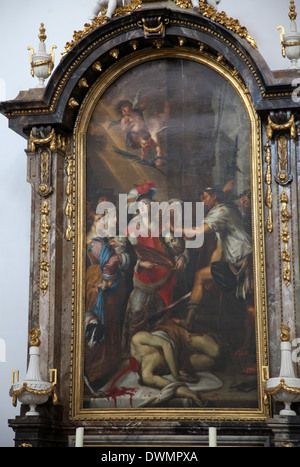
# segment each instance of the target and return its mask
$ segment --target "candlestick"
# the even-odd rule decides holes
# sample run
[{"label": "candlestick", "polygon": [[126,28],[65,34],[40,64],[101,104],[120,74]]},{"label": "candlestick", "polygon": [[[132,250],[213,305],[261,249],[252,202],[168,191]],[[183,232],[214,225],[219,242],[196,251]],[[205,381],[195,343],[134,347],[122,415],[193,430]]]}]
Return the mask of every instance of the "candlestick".
[{"label": "candlestick", "polygon": [[84,428],[82,427],[80,427],[76,429],[76,436],[75,447],[83,447],[84,432]]},{"label": "candlestick", "polygon": [[209,427],[209,447],[217,447],[217,429],[213,427]]}]

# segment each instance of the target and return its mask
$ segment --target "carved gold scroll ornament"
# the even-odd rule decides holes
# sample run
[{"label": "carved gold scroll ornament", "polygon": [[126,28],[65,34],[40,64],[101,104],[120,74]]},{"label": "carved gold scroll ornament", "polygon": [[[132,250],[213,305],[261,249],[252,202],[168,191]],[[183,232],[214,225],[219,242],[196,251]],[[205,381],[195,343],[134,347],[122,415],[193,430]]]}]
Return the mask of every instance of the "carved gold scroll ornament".
[{"label": "carved gold scroll ornament", "polygon": [[[218,23],[247,41],[253,48],[257,50],[257,45],[253,37],[249,35],[247,28],[241,25],[238,20],[227,16],[227,15],[224,11],[218,12],[213,6],[209,6],[204,0],[200,0],[199,5],[201,15],[217,23]],[[65,51],[63,55],[67,54],[81,39],[98,27],[106,23],[108,20],[105,15],[107,9],[104,9],[102,13],[95,18],[91,23],[86,23],[83,30],[79,31],[74,31],[73,36],[73,40],[69,42],[65,45]],[[112,17],[124,16],[123,15],[128,14],[137,9],[140,9],[142,5],[142,0],[132,0],[130,4],[116,8]],[[186,9],[192,9],[192,3],[188,0],[174,0],[174,3],[181,8]]]},{"label": "carved gold scroll ornament", "polygon": [[[291,219],[291,214],[288,210],[288,206],[289,200],[285,185],[292,181],[292,175],[289,171],[288,156],[288,139],[284,134],[277,138],[277,154],[278,158],[277,162],[278,170],[275,178],[278,184],[284,187],[280,196],[281,210],[281,222],[282,226],[281,233],[281,239],[283,243],[283,249],[281,254],[281,258],[283,265],[283,280],[287,288],[291,282],[291,255],[288,246],[290,235],[288,227],[288,223]],[[291,115],[290,119],[285,123],[281,124],[273,122],[271,116],[268,117],[268,123],[266,128],[267,144],[265,148],[266,154],[265,158],[266,164],[265,182],[267,186],[265,200],[265,204],[268,208],[268,212],[266,224],[266,229],[269,233],[273,231],[272,197],[271,142],[274,131],[284,131],[289,130],[291,139],[296,139],[296,127],[294,115]]]},{"label": "carved gold scroll ornament", "polygon": [[284,124],[277,124],[273,122],[270,116],[268,116],[268,123],[266,129],[268,139],[271,140],[273,136],[273,131],[276,130],[280,130],[280,131],[289,129],[291,138],[294,139],[296,138],[296,127],[294,115],[291,115],[289,121]]},{"label": "carved gold scroll ornament", "polygon": [[[37,395],[48,395],[52,394],[53,403],[55,406],[58,402],[57,385],[57,369],[50,369],[50,380],[51,386],[46,389],[36,389],[30,386],[30,382],[23,382],[22,386],[18,389],[14,390],[14,384],[19,383],[19,371],[13,371],[12,376],[11,387],[9,393],[10,397],[12,397],[12,405],[16,408],[18,396],[25,392]],[[40,339],[41,333],[39,325],[33,329],[29,332],[30,340],[30,347],[40,347]],[[16,375],[16,381],[14,380]],[[36,381],[37,383],[40,381]]]},{"label": "carved gold scroll ornament", "polygon": [[145,36],[157,35],[161,35],[161,36],[165,34],[165,25],[169,24],[169,19],[166,18],[162,20],[159,16],[156,21],[158,25],[151,25],[147,24],[145,19],[144,18],[140,21],[137,22],[138,26],[143,28]]},{"label": "carved gold scroll ornament", "polygon": [[67,220],[67,226],[65,234],[65,237],[67,241],[71,241],[73,237],[72,219],[73,217],[73,184],[72,180],[73,172],[73,160],[71,156],[70,156],[66,158],[67,167],[66,165],[66,169],[67,181],[65,192],[67,196],[67,201],[65,211],[66,216]]},{"label": "carved gold scroll ornament", "polygon": [[43,205],[41,212],[42,217],[41,220],[41,261],[40,266],[41,274],[40,283],[40,287],[44,295],[46,294],[48,287],[48,273],[50,266],[47,256],[49,246],[48,237],[48,233],[51,227],[48,223],[47,217],[50,211],[49,206],[47,199],[45,199]]},{"label": "carved gold scroll ornament", "polygon": [[266,229],[269,233],[273,231],[273,226],[272,203],[272,181],[271,158],[271,147],[269,143],[269,141],[265,147],[266,154],[265,159],[266,165],[265,182],[267,186],[265,200],[265,204],[268,208],[268,212],[266,224]]},{"label": "carved gold scroll ornament", "polygon": [[35,152],[36,146],[37,145],[45,145],[50,143],[50,150],[55,152],[56,148],[56,138],[55,131],[53,128],[50,133],[47,137],[40,138],[34,135],[34,131],[32,130],[31,129],[28,145],[28,149],[33,152]]},{"label": "carved gold scroll ornament", "polygon": [[290,213],[287,208],[287,205],[289,201],[285,187],[282,192],[280,197],[280,201],[282,205],[281,211],[281,215],[282,229],[281,236],[283,244],[282,258],[283,266],[283,279],[286,286],[289,286],[291,281],[291,257],[290,253],[288,249],[288,244],[290,237],[288,226],[288,222],[292,217]]}]

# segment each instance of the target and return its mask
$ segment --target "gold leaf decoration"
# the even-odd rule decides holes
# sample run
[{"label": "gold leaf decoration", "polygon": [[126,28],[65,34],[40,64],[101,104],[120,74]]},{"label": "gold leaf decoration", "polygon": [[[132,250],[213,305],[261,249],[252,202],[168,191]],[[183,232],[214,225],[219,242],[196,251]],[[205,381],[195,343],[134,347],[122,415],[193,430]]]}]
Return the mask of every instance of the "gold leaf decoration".
[{"label": "gold leaf decoration", "polygon": [[[102,13],[93,19],[91,23],[84,24],[84,29],[80,31],[74,31],[73,40],[65,45],[65,52],[61,55],[66,55],[81,39],[98,27],[108,22],[108,20],[105,15],[108,8],[105,8]],[[113,16],[114,17],[122,16],[130,13],[134,10],[140,7],[142,3],[142,0],[132,0],[130,5],[122,6],[115,9]]]},{"label": "gold leaf decoration", "polygon": [[[201,15],[205,17],[222,25],[233,32],[237,34],[242,38],[246,40],[253,48],[257,50],[257,46],[255,40],[250,36],[246,27],[240,25],[239,21],[236,19],[228,17],[224,11],[218,12],[214,7],[207,4],[204,0],[200,0],[199,5]],[[191,2],[187,0],[173,0],[177,5],[182,8],[192,8]]]},{"label": "gold leaf decoration", "polygon": [[[208,5],[204,0],[200,0],[199,5],[201,15],[224,26],[229,30],[237,34],[248,42],[253,48],[257,50],[257,46],[255,40],[250,36],[246,27],[240,25],[239,21],[236,19],[228,17],[224,11],[219,12],[213,7]],[[65,52],[61,55],[66,55],[81,39],[98,27],[108,22],[108,20],[105,16],[107,9],[104,9],[102,13],[93,19],[91,23],[86,23],[83,30],[74,32],[72,41],[68,42],[65,46]],[[141,7],[143,0],[132,0],[131,5],[121,6],[115,9],[113,16],[114,17],[122,16],[128,14]],[[181,8],[186,9],[192,8],[192,3],[188,0],[174,0],[174,3]]]}]

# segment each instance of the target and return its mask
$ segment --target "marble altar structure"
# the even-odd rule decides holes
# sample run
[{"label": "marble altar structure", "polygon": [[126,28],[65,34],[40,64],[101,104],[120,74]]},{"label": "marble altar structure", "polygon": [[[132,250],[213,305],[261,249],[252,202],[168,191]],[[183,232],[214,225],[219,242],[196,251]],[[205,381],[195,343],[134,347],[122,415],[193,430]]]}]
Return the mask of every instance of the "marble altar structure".
[{"label": "marble altar structure", "polygon": [[[40,416],[27,416],[28,407],[23,403],[19,416],[8,422],[15,433],[16,446],[24,444],[43,447],[74,446],[76,428],[84,427],[84,444],[89,445],[127,445],[204,446],[208,444],[208,427],[217,427],[219,446],[300,446],[299,389],[287,385],[282,376],[280,389],[293,394],[294,416],[279,416],[284,403],[273,396],[280,388],[267,389],[267,381],[272,377],[278,377],[281,365],[280,345],[283,340],[291,343],[293,376],[298,377],[298,344],[300,316],[299,285],[299,145],[300,123],[298,70],[271,71],[257,49],[255,41],[238,21],[202,1],[198,12],[188,0],[154,2],[133,0],[131,4],[117,7],[111,20],[101,14],[75,33],[58,65],[53,71],[46,86],[23,91],[13,100],[0,103],[0,110],[7,118],[11,129],[27,141],[28,180],[32,188],[29,330],[40,328],[40,371],[44,381],[48,381],[50,373],[55,368],[55,397],[36,407]],[[103,134],[97,134],[96,115],[100,123],[107,101],[122,91],[122,79],[137,72],[141,83],[147,80],[157,64],[157,73],[167,73],[172,62],[194,64],[184,69],[188,76],[188,88],[191,92],[207,79],[207,68],[215,80],[240,99],[242,116],[240,123],[234,122],[229,130],[243,142],[244,133],[248,131],[247,150],[239,146],[238,156],[244,165],[238,167],[242,173],[249,164],[249,187],[252,196],[253,282],[255,389],[244,378],[240,390],[243,395],[236,406],[231,405],[237,387],[230,386],[232,397],[214,405],[212,392],[207,405],[200,407],[183,404],[172,406],[123,407],[102,405],[93,371],[86,372],[84,297],[87,255],[85,222],[88,208],[88,177],[109,167],[121,186],[127,175],[123,172],[116,175],[111,159],[89,168],[95,159],[86,157],[106,144]],[[202,95],[204,105],[222,105],[213,92],[210,102]],[[205,132],[200,131],[206,121],[203,114],[196,126],[205,140]],[[185,148],[191,148],[193,143],[184,141]],[[159,85],[154,81],[156,93],[160,95]],[[118,304],[113,303],[112,313],[118,310]],[[129,193],[130,185],[122,187],[125,193]],[[215,398],[219,388],[217,384],[213,388]],[[169,187],[177,180],[173,174]],[[172,198],[173,191],[169,188],[168,199]],[[165,169],[157,164],[156,169]]]}]

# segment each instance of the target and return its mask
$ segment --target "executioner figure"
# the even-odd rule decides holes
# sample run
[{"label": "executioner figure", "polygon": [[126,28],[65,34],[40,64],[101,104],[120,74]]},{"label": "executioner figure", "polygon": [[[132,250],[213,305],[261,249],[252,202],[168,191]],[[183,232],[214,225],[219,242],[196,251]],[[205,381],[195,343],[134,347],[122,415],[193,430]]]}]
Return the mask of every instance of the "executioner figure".
[{"label": "executioner figure", "polygon": [[210,259],[209,265],[196,271],[194,283],[188,307],[188,311],[186,319],[181,324],[188,328],[192,325],[192,320],[195,313],[201,306],[204,290],[204,285],[206,281],[213,279],[221,289],[236,288],[236,293],[238,298],[245,299],[251,291],[251,283],[249,273],[249,269],[251,264],[252,250],[252,241],[251,236],[241,219],[240,213],[237,207],[230,203],[226,202],[223,190],[216,188],[205,188],[201,196],[201,200],[204,204],[206,213],[203,224],[195,229],[202,229],[205,233],[214,232],[217,239],[217,246]]}]

